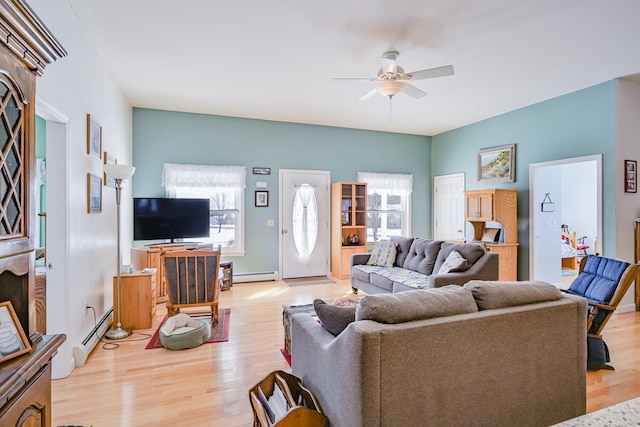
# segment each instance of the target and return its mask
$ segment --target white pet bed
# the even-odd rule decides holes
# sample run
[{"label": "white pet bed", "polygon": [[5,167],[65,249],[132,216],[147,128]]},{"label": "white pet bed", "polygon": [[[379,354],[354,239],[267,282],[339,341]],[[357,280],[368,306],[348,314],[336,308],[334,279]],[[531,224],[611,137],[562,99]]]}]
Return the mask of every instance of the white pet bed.
[{"label": "white pet bed", "polygon": [[179,350],[197,347],[207,341],[210,336],[210,325],[209,323],[194,319],[185,314],[181,313],[167,319],[160,329],[159,333],[160,341],[165,348],[172,350]]}]

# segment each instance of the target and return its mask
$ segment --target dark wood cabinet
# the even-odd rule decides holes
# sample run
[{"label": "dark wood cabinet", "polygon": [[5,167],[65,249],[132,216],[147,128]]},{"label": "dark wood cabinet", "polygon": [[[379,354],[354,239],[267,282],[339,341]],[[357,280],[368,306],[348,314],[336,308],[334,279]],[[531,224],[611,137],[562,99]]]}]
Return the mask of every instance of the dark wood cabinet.
[{"label": "dark wood cabinet", "polygon": [[38,332],[36,317],[35,252],[34,237],[36,213],[35,186],[35,105],[36,77],[42,74],[46,65],[67,54],[24,0],[0,0],[0,201],[0,302],[9,301],[16,313],[20,325],[29,339],[32,349],[30,353],[4,361],[0,366],[0,426],[51,426],[51,399],[50,395],[51,359],[65,339],[64,335],[43,336]]}]

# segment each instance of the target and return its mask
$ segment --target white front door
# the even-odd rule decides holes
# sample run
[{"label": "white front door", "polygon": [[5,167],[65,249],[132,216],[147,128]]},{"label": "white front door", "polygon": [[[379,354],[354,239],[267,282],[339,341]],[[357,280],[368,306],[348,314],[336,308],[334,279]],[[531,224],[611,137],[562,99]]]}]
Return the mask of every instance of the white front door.
[{"label": "white front door", "polygon": [[284,170],[279,171],[280,191],[280,269],[283,279],[289,278],[323,276],[328,275],[329,269],[329,201],[328,197],[329,191],[330,175],[329,171]]},{"label": "white front door", "polygon": [[465,228],[464,211],[464,193],[465,175],[463,173],[439,176],[434,177],[434,208],[435,212],[434,237],[435,240],[460,240],[464,239]]}]

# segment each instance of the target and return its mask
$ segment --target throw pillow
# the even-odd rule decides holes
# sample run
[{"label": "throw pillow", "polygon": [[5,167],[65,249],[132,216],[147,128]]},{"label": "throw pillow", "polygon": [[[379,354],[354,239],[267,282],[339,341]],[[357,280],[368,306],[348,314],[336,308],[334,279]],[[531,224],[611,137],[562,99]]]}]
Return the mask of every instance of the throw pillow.
[{"label": "throw pillow", "polygon": [[528,304],[558,300],[562,298],[561,291],[553,285],[549,283],[538,281],[505,282],[495,281],[488,281],[472,280],[465,284],[464,288],[471,291],[480,310],[494,309]]},{"label": "throw pillow", "polygon": [[316,314],[322,325],[326,329],[335,336],[339,335],[349,324],[355,321],[356,307],[349,307],[326,304],[322,299],[315,299],[313,303]]},{"label": "throw pillow", "polygon": [[425,319],[468,313],[477,312],[478,308],[471,292],[458,285],[449,285],[444,287],[419,290],[412,290],[389,294],[368,295],[363,297],[356,311],[356,320],[372,320],[380,323],[393,324]]},{"label": "throw pillow", "polygon": [[370,265],[385,267],[389,268],[393,267],[394,262],[396,257],[396,248],[397,244],[394,242],[384,240],[378,242],[375,246],[368,260],[367,264]]},{"label": "throw pillow", "polygon": [[460,271],[465,269],[466,265],[466,260],[458,251],[453,250],[447,257],[442,265],[438,271],[438,274],[442,274],[452,272]]}]

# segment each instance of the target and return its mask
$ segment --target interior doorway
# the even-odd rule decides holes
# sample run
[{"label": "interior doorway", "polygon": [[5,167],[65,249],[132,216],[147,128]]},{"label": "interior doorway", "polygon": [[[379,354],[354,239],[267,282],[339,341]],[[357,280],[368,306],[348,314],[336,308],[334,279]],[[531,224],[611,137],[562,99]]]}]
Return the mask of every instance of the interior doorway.
[{"label": "interior doorway", "polygon": [[281,169],[279,173],[279,204],[280,242],[279,267],[282,279],[305,277],[324,276],[329,275],[329,218],[329,193],[330,171],[287,170]]},{"label": "interior doorway", "polygon": [[585,244],[589,246],[588,253],[594,253],[595,246],[602,247],[602,155],[595,155],[533,164],[530,165],[530,230],[530,279],[553,283],[560,287],[566,287],[567,280],[563,280],[563,274],[571,276],[577,273],[562,268],[562,250],[561,227],[566,224],[571,232],[575,231],[578,237],[585,236]]}]

